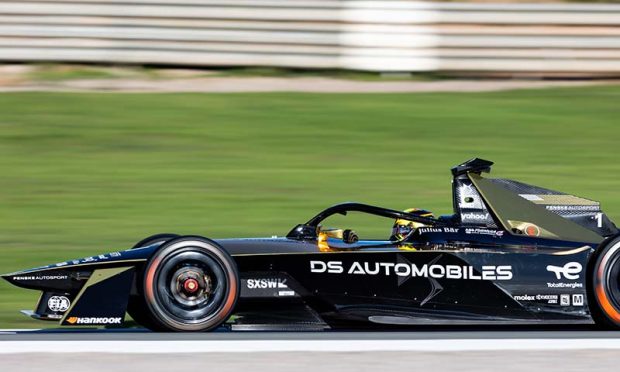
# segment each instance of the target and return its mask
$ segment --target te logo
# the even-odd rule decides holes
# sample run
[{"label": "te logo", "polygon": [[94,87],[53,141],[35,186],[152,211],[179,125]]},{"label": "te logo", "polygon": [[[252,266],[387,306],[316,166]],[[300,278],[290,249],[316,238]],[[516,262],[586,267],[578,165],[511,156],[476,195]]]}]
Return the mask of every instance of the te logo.
[{"label": "te logo", "polygon": [[561,267],[559,266],[549,265],[546,267],[547,271],[552,272],[556,275],[556,279],[560,280],[563,277],[569,280],[575,280],[579,279],[579,275],[582,270],[582,265],[577,262],[570,262]]}]

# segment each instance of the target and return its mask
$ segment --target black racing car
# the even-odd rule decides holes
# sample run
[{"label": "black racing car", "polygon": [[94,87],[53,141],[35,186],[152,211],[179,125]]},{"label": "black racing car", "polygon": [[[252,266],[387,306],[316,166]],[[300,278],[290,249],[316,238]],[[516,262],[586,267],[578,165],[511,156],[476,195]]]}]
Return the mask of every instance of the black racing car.
[{"label": "black racing car", "polygon": [[[146,238],[129,250],[98,255],[4,275],[4,279],[19,287],[43,291],[35,311],[24,312],[36,319],[57,321],[64,326],[122,326],[126,311],[141,325],[157,331],[206,331],[224,325],[233,329],[266,330],[313,330],[374,325],[379,327],[442,324],[597,324],[620,327],[620,240],[617,229],[594,201],[510,180],[485,178],[480,175],[491,170],[492,162],[475,158],[452,169],[454,215],[437,217],[423,210],[400,211],[356,203],[345,203],[326,209],[307,222],[294,227],[286,237],[211,240],[203,237],[162,234]],[[396,220],[392,234],[383,240],[361,240],[353,230],[327,229],[321,223],[328,217],[355,211]]]}]

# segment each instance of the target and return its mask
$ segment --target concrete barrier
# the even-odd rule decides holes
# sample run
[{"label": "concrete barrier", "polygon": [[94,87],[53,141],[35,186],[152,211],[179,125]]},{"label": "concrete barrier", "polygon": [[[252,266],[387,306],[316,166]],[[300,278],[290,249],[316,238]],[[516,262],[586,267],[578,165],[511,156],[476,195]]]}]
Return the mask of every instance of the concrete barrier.
[{"label": "concrete barrier", "polygon": [[67,0],[33,0],[0,2],[0,61],[14,61],[161,64],[196,66],[258,66],[348,69],[375,71],[431,71],[481,74],[510,73],[620,75],[620,4],[529,4],[439,3],[404,1],[264,0]]}]

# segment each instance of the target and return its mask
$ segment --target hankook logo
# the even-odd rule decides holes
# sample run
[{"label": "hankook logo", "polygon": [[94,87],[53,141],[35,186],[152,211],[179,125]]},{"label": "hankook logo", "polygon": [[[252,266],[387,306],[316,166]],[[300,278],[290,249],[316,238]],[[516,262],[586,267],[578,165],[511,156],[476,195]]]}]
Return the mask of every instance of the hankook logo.
[{"label": "hankook logo", "polygon": [[67,319],[67,323],[81,325],[79,324],[100,325],[121,324],[123,318],[119,317],[70,317]]},{"label": "hankook logo", "polygon": [[575,280],[579,279],[580,274],[582,271],[582,265],[577,262],[570,262],[561,267],[559,266],[549,265],[545,268],[550,272],[553,272],[558,280],[564,278],[570,280]]}]

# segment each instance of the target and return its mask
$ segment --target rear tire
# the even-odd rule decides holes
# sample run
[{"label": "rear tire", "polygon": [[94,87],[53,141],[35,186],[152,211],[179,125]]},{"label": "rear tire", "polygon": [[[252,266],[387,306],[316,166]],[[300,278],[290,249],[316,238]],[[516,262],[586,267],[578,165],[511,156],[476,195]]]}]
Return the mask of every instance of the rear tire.
[{"label": "rear tire", "polygon": [[[136,274],[136,278],[135,280],[137,285],[138,293],[130,296],[128,301],[127,312],[137,323],[146,328],[153,329],[155,325],[148,315],[147,305],[144,299],[144,296],[141,292],[142,283],[144,275],[144,268]],[[163,243],[180,236],[177,234],[163,233],[150,236],[140,241],[133,246],[132,249],[143,248],[158,243]]]},{"label": "rear tire", "polygon": [[596,303],[591,305],[591,311],[594,318],[598,325],[606,326],[606,328],[620,328],[620,235],[607,240],[601,244],[600,250],[596,255],[594,264],[592,267],[591,275],[592,281],[591,294],[596,299]]},{"label": "rear tire", "polygon": [[167,241],[155,252],[145,267],[142,289],[149,317],[152,322],[151,329],[159,331],[208,331],[220,326],[230,317],[236,303],[239,292],[239,278],[235,262],[225,250],[214,241],[199,236],[184,236]]}]

